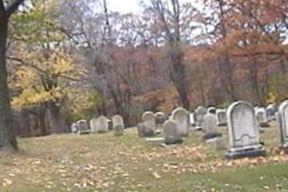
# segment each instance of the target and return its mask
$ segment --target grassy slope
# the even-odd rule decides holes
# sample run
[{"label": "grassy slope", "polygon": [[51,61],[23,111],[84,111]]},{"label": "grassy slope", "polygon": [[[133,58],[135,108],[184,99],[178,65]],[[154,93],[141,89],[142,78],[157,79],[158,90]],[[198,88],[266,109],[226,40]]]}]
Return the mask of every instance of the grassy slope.
[{"label": "grassy slope", "polygon": [[284,155],[275,155],[272,149],[276,147],[276,128],[269,128],[262,135],[268,151],[268,157],[249,160],[226,161],[222,159],[224,151],[214,151],[200,141],[200,133],[192,133],[183,145],[173,148],[162,148],[146,143],[143,139],[139,139],[134,131],[129,131],[124,137],[116,138],[111,134],[79,136],[75,135],[57,135],[40,138],[20,139],[20,145],[24,151],[19,154],[12,155],[0,154],[0,191],[25,191],[29,192],[38,191],[112,191],[118,192],[139,191],[147,192],[176,191],[182,192],[187,191],[258,191],[288,191],[288,164],[288,157]]}]

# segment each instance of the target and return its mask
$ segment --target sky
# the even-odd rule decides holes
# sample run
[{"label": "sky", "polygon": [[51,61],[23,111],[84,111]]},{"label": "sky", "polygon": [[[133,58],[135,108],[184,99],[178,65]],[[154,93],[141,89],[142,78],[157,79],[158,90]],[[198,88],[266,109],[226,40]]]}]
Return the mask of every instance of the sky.
[{"label": "sky", "polygon": [[140,0],[107,0],[108,8],[113,11],[117,11],[123,13],[131,13],[139,12],[140,9],[141,11],[141,7],[139,6]]}]

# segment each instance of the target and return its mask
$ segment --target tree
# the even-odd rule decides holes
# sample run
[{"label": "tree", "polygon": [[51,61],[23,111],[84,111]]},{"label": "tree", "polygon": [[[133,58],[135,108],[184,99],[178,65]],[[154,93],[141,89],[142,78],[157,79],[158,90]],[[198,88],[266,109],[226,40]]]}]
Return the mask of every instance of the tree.
[{"label": "tree", "polygon": [[11,109],[9,91],[7,79],[7,69],[6,56],[7,48],[8,28],[9,20],[11,16],[24,1],[25,0],[21,0],[7,1],[1,0],[0,3],[0,91],[0,148],[2,150],[17,150],[18,148],[16,137],[13,124],[13,118]]},{"label": "tree", "polygon": [[155,19],[154,23],[153,28],[158,28],[159,34],[164,38],[165,44],[167,47],[167,55],[169,59],[169,71],[170,77],[179,95],[180,100],[185,108],[189,109],[190,104],[189,97],[188,83],[185,64],[184,59],[184,54],[182,48],[182,44],[186,41],[188,42],[191,37],[191,30],[195,30],[195,26],[191,25],[194,17],[197,12],[189,3],[182,5],[181,6],[179,0],[172,0],[168,1],[162,0],[150,0],[150,5],[147,6],[146,11],[147,13],[151,14],[153,19]]},{"label": "tree", "polygon": [[[14,62],[16,71],[12,77],[11,87],[13,91],[14,95],[12,104],[14,108],[21,109],[31,109],[30,111],[37,116],[40,123],[41,135],[52,133],[61,133],[67,131],[65,123],[65,119],[69,116],[68,112],[63,112],[65,106],[71,98],[70,92],[75,92],[77,81],[81,80],[86,70],[82,67],[78,69],[70,55],[69,41],[62,32],[58,22],[58,12],[57,8],[59,4],[53,0],[46,0],[40,1],[34,3],[34,7],[26,13],[19,13],[12,18],[11,27],[11,46],[16,48],[10,50],[10,55],[9,59]],[[21,31],[17,30],[21,27]]]}]

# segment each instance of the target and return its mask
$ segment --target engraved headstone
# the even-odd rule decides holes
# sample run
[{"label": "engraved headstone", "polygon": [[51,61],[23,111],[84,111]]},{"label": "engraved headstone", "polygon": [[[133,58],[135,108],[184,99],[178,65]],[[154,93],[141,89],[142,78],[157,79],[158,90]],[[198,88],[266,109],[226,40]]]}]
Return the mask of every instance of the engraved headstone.
[{"label": "engraved headstone", "polygon": [[243,101],[239,101],[230,105],[227,111],[228,128],[229,134],[229,144],[230,148],[228,152],[224,155],[228,158],[253,157],[266,155],[260,144],[260,140],[259,129],[255,115],[254,108],[248,103]]}]

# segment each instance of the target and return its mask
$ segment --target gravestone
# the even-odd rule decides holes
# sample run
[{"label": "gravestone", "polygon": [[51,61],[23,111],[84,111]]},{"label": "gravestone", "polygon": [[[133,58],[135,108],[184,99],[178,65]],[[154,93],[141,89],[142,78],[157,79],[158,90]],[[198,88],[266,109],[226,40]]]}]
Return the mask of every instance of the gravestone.
[{"label": "gravestone", "polygon": [[221,137],[223,135],[217,132],[217,122],[216,115],[212,113],[208,113],[204,116],[203,123],[203,129],[205,133],[202,138],[202,139],[206,141],[209,140],[213,139],[217,137]]},{"label": "gravestone", "polygon": [[280,104],[277,116],[278,125],[278,129],[279,147],[286,150],[288,149],[288,99]]},{"label": "gravestone", "polygon": [[78,131],[78,124],[76,123],[72,123],[71,126],[71,133],[77,133]]},{"label": "gravestone", "polygon": [[269,104],[266,109],[267,113],[268,122],[269,121],[275,121],[276,120],[276,116],[277,110],[273,104]]},{"label": "gravestone", "polygon": [[92,118],[90,121],[90,128],[92,133],[97,133],[98,132],[97,129],[97,119],[96,118]]},{"label": "gravestone", "polygon": [[207,109],[207,113],[217,114],[216,113],[216,108],[214,107],[210,107]]},{"label": "gravestone", "polygon": [[176,122],[173,120],[169,120],[165,121],[163,126],[164,136],[164,143],[167,145],[171,145],[178,144],[183,142],[183,140],[179,134],[178,133]]},{"label": "gravestone", "polygon": [[78,130],[78,134],[89,134],[90,132],[88,127],[87,122],[86,120],[79,120],[78,122],[77,120]]},{"label": "gravestone", "polygon": [[258,121],[260,127],[269,127],[267,115],[266,109],[264,108],[258,108],[255,112],[257,121]]},{"label": "gravestone", "polygon": [[220,109],[216,110],[217,126],[227,126],[226,110],[224,109]]},{"label": "gravestone", "polygon": [[194,113],[190,113],[189,116],[190,124],[193,128],[194,127],[196,126],[195,115]]},{"label": "gravestone", "polygon": [[142,119],[144,128],[143,132],[145,137],[155,136],[153,135],[155,135],[156,127],[156,120],[153,112],[148,111],[144,113],[143,112]]},{"label": "gravestone", "polygon": [[230,150],[224,155],[228,158],[233,158],[250,157],[261,156],[265,155],[265,152],[260,144],[259,127],[258,127],[253,106],[246,102],[242,101],[238,101],[230,105],[227,111],[228,128],[229,136],[229,144]]},{"label": "gravestone", "polygon": [[96,123],[96,133],[105,133],[109,132],[109,124],[111,121],[111,120],[104,116],[101,116],[97,118]]},{"label": "gravestone", "polygon": [[159,129],[160,129],[165,121],[166,118],[164,113],[162,112],[159,112],[155,113],[156,126],[158,130]]},{"label": "gravestone", "polygon": [[195,114],[194,118],[195,116],[196,124],[195,129],[197,130],[201,130],[203,129],[202,126],[203,121],[204,117],[207,113],[207,109],[205,107],[201,106],[200,106],[195,110],[194,114]]},{"label": "gravestone", "polygon": [[112,118],[112,123],[115,136],[122,136],[124,133],[124,128],[125,128],[123,119],[121,115],[114,115]]},{"label": "gravestone", "polygon": [[215,115],[211,113],[207,113],[204,117],[203,122],[203,129],[205,133],[209,133],[216,132],[217,128],[217,122],[216,115]]},{"label": "gravestone", "polygon": [[188,135],[190,121],[189,118],[189,113],[186,109],[179,107],[172,111],[173,120],[175,121],[175,122],[177,126],[177,130],[179,135],[182,137],[187,137]]}]

